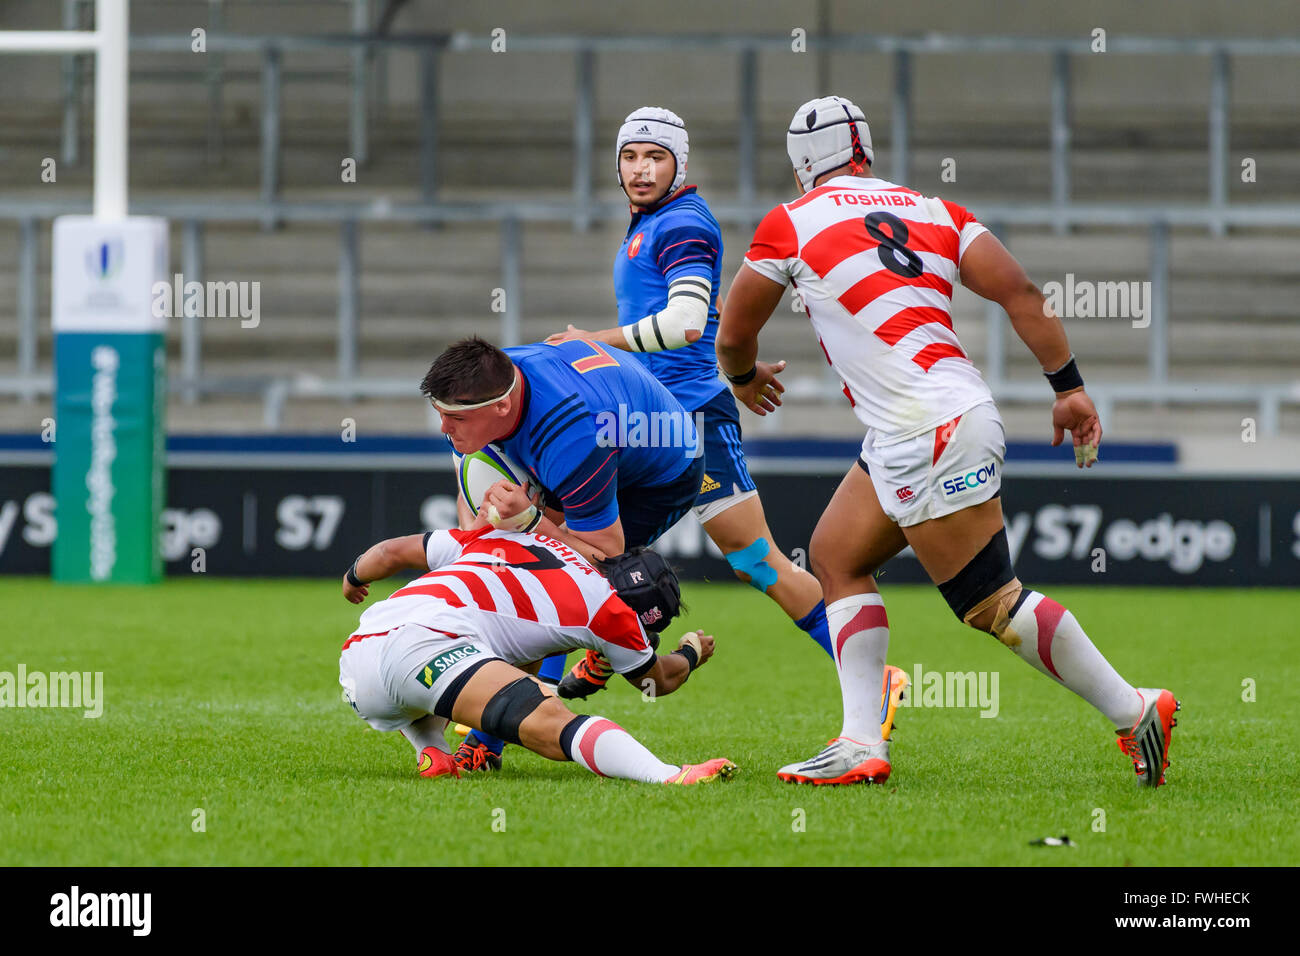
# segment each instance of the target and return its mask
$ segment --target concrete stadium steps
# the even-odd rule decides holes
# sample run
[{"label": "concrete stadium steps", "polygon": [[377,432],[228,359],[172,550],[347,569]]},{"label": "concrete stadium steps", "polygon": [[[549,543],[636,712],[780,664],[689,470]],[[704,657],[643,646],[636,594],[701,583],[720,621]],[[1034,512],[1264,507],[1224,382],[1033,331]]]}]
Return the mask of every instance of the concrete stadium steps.
[{"label": "concrete stadium steps", "polygon": [[[1294,330],[1295,302],[1300,301],[1300,279],[1291,264],[1300,259],[1300,238],[1251,234],[1219,239],[1179,230],[1171,243],[1170,357],[1174,374],[1233,374],[1248,378],[1286,376],[1300,363],[1300,337]],[[498,339],[500,315],[492,310],[495,290],[501,287],[499,236],[494,226],[470,224],[437,229],[372,224],[361,227],[361,355],[380,359],[438,348],[470,332]],[[337,229],[298,224],[270,234],[251,227],[216,226],[207,230],[205,279],[261,282],[261,326],[248,330],[234,317],[203,319],[204,366],[218,369],[224,361],[280,364],[280,357],[333,357],[337,325]],[[593,329],[614,323],[611,260],[624,232],[616,223],[578,234],[565,225],[529,224],[524,233],[522,293],[523,337],[528,341],[573,324]],[[1015,229],[1007,241],[1038,285],[1064,281],[1146,282],[1148,245],[1141,234],[1085,232],[1066,237]],[[1124,318],[1067,317],[1066,326],[1079,353],[1111,367],[1143,374],[1149,333]],[[765,348],[817,366],[822,360],[804,317],[782,305],[764,333]],[[16,236],[12,230],[0,233],[0,306],[0,361],[12,357],[16,333]],[[986,325],[983,301],[958,288],[955,305],[956,329],[973,356],[983,357]],[[725,236],[724,283],[729,284],[739,265],[746,236],[729,229]],[[38,272],[43,316],[49,313],[48,245],[43,246]],[[1012,369],[1027,356],[1007,329],[1008,357]],[[181,270],[178,230],[173,230],[172,271]],[[41,355],[49,356],[48,319],[42,318]],[[173,352],[178,346],[179,322],[170,335]]]},{"label": "concrete stadium steps", "polygon": [[[429,417],[416,389],[428,363],[447,343],[472,332],[498,339],[500,316],[491,311],[493,290],[501,286],[499,234],[491,224],[458,224],[437,229],[389,224],[363,224],[360,233],[362,266],[360,348],[362,375],[411,382],[411,400],[360,401],[293,399],[285,406],[284,429],[330,430],[347,416],[366,429],[418,432],[429,427]],[[1200,231],[1178,229],[1171,242],[1170,376],[1173,380],[1207,382],[1293,382],[1300,363],[1300,336],[1295,333],[1300,237],[1256,231],[1216,239]],[[292,224],[272,233],[250,226],[213,225],[205,240],[207,279],[263,282],[260,327],[244,330],[236,318],[204,319],[203,372],[207,376],[249,380],[296,373],[332,378],[336,373],[338,227]],[[625,230],[620,223],[603,224],[579,234],[565,224],[528,223],[523,234],[523,340],[535,340],[570,323],[593,329],[613,322],[612,258]],[[1037,230],[1014,229],[1006,240],[1037,283],[1077,281],[1146,281],[1148,249],[1145,234],[1092,228],[1061,236]],[[1145,379],[1149,331],[1133,328],[1128,318],[1066,318],[1066,326],[1091,382]],[[1211,409],[1164,408],[1127,404],[1118,407],[1107,433],[1116,438],[1148,438],[1236,428],[1254,410],[1246,405]],[[790,384],[802,388],[830,377],[804,316],[782,305],[764,332],[764,356],[791,360]],[[253,396],[189,404],[173,397],[168,415],[173,430],[260,430],[262,402]],[[796,399],[779,417],[746,424],[755,433],[847,434],[857,430],[856,420],[840,405]],[[17,234],[0,230],[0,376],[15,369]],[[987,326],[983,301],[959,287],[955,303],[955,326],[972,358],[987,368]],[[32,430],[50,411],[48,401],[25,403],[0,401],[0,429]],[[41,367],[50,366],[48,229],[40,248]],[[1032,358],[1006,328],[1006,370],[1013,381],[1037,381],[1040,372]],[[1033,436],[1041,427],[1041,408],[1006,404],[1004,410],[1011,434]],[[728,285],[740,263],[748,235],[727,229],[724,280]],[[168,339],[172,377],[179,377],[179,323],[173,321]],[[1300,429],[1299,414],[1283,409],[1283,431]],[[173,229],[172,271],[180,270],[179,229]]]},{"label": "concrete stadium steps", "polygon": [[[1203,110],[1137,112],[1126,118],[1078,113],[1072,143],[1072,193],[1078,200],[1204,199],[1208,189],[1206,120]],[[992,114],[978,124],[959,117],[915,123],[908,184],[927,192],[1048,197],[1051,186],[1047,108],[1040,113]],[[260,179],[260,119],[256,107],[232,101],[223,113],[221,163],[208,162],[206,104],[196,86],[193,99],[165,107],[133,104],[131,146],[134,189],[243,190],[256,197]],[[370,162],[360,167],[356,184],[341,183],[339,162],[350,154],[346,108],[309,99],[287,101],[283,120],[281,182],[285,193],[346,188],[349,194],[375,189],[414,199],[420,188],[418,117],[410,108],[394,107],[383,118],[371,118]],[[449,103],[440,132],[439,179],[444,198],[454,199],[465,189],[517,196],[520,187],[567,191],[572,185],[572,116],[510,117],[513,148],[502,143],[500,121],[458,117]],[[1300,199],[1300,128],[1286,116],[1236,112],[1230,135],[1229,198],[1243,201]],[[7,128],[0,135],[0,181],[5,187],[38,189],[42,158],[60,155],[61,112],[51,103],[6,104]],[[739,138],[731,115],[720,121],[692,121],[691,179],[713,196],[731,198],[737,188]],[[787,116],[764,117],[755,166],[759,191],[788,196],[792,182],[782,132]],[[602,119],[596,125],[592,163],[594,182],[601,191],[614,186],[612,144],[618,120]],[[878,173],[887,178],[895,176],[887,118],[881,116],[874,126]],[[85,160],[76,167],[59,165],[60,186],[88,185],[91,165]],[[1240,162],[1246,155],[1257,160],[1256,183],[1241,183]],[[945,159],[955,159],[955,181],[941,179]],[[83,133],[83,155],[90,158],[89,125]]]},{"label": "concrete stadium steps", "polygon": [[[1176,379],[1213,381],[1294,382],[1300,362],[1300,342],[1292,324],[1282,321],[1266,326],[1219,320],[1175,318],[1170,331],[1170,375]],[[203,370],[208,375],[237,374],[280,375],[300,369],[309,358],[335,368],[337,322],[330,303],[313,315],[274,313],[264,296],[260,325],[245,329],[237,317],[203,319]],[[389,361],[404,358],[426,364],[450,342],[473,333],[499,341],[498,316],[485,310],[470,313],[430,315],[404,314],[367,315],[361,320],[360,350],[363,360]],[[1146,377],[1148,330],[1133,328],[1127,319],[1077,319],[1066,322],[1072,345],[1089,370],[1089,377],[1107,380],[1141,379]],[[763,355],[784,358],[808,374],[821,375],[824,362],[808,323],[801,314],[778,312],[763,332]],[[980,366],[987,367],[987,327],[981,305],[971,309],[956,309],[954,326],[968,352]],[[594,329],[605,316],[582,316],[570,313],[526,316],[522,324],[522,340],[535,341],[572,323]],[[1035,373],[1034,361],[1008,328],[1005,335],[1007,368],[1010,375]],[[10,347],[0,350],[0,375],[14,364],[15,319],[0,318],[0,335]],[[173,322],[168,338],[169,354],[180,355],[179,325]],[[47,366],[53,343],[48,333],[42,336],[40,350]]]}]

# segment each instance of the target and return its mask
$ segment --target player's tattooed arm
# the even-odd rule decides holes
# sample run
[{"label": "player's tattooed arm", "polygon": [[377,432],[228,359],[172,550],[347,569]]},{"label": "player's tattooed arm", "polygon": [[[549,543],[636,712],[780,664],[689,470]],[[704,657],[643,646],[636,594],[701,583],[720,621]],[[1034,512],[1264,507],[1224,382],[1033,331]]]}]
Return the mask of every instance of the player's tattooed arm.
[{"label": "player's tattooed arm", "polygon": [[343,595],[351,603],[361,603],[368,595],[368,585],[403,570],[429,570],[424,534],[412,534],[379,542],[359,556],[343,577]]}]

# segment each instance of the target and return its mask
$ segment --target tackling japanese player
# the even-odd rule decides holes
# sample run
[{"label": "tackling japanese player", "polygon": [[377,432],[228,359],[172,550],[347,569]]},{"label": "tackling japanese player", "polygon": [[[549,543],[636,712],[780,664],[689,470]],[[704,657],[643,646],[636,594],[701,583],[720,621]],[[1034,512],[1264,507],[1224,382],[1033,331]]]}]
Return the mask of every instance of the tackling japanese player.
[{"label": "tackling japanese player", "polygon": [[717,339],[718,358],[738,400],[760,416],[780,405],[779,364],[757,362],[759,332],[792,283],[797,287],[819,341],[866,433],[858,463],[849,469],[815,530],[810,549],[813,568],[824,589],[844,705],[842,730],[819,755],[781,770],[784,780],[817,783],[881,782],[892,769],[874,703],[888,646],[889,622],[873,574],[908,544],[959,620],[996,638],[1026,663],[1090,703],[1110,721],[1142,784],[1162,784],[1178,702],[1168,689],[1136,688],[1121,677],[1091,641],[1074,615],[1051,597],[1023,586],[1013,570],[999,496],[1005,446],[1002,423],[988,387],[953,331],[952,291],[956,281],[1007,310],[1013,329],[1038,360],[1056,397],[1051,413],[1055,446],[1070,431],[1079,468],[1095,463],[1102,429],[1060,322],[1014,256],[963,207],[875,177],[869,128],[859,107],[833,95],[800,106],[787,133],[787,147],[802,197],[774,208],[762,221],[728,296]]},{"label": "tackling japanese player", "polygon": [[674,693],[713,652],[713,638],[698,631],[684,636],[676,652],[656,656],[651,637],[668,625],[680,608],[677,578],[655,552],[629,552],[603,565],[603,574],[564,542],[543,534],[499,531],[486,526],[474,531],[437,531],[384,540],[363,553],[343,577],[343,594],[353,604],[366,600],[369,583],[404,570],[428,571],[362,613],[358,628],[345,641],[340,659],[340,683],[355,712],[378,731],[400,730],[416,750],[418,772],[425,777],[460,776],[443,731],[453,719],[526,747],[552,760],[571,760],[595,774],[653,783],[690,784],[728,778],[736,767],[723,757],[695,765],[664,763],[614,722],[598,716],[574,715],[541,683],[523,670],[547,655],[576,648],[599,648],[626,679],[659,695]]}]

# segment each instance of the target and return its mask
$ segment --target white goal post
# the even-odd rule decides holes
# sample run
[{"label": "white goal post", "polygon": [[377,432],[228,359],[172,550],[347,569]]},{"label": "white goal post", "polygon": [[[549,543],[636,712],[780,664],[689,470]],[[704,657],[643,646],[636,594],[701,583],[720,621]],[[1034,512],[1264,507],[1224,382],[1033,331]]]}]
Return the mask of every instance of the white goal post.
[{"label": "white goal post", "polygon": [[129,0],[95,0],[95,31],[0,31],[0,54],[58,54],[88,52],[96,54],[93,200],[94,216],[99,219],[121,219],[127,214],[128,64]]},{"label": "white goal post", "polygon": [[52,224],[51,326],[54,340],[55,419],[58,428],[50,484],[56,503],[59,527],[51,549],[52,577],[63,582],[155,583],[164,572],[160,546],[161,518],[165,500],[166,319],[151,308],[154,293],[167,277],[168,229],[164,218],[128,216],[128,76],[129,0],[96,0],[95,31],[0,31],[0,54],[65,54],[89,51],[96,56],[93,185],[93,216],[63,215]]}]

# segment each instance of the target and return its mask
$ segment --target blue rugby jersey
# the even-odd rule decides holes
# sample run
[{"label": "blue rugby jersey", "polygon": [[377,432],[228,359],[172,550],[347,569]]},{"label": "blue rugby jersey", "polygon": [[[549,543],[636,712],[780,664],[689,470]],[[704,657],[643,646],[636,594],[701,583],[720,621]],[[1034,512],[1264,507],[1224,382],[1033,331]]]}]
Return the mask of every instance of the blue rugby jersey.
[{"label": "blue rugby jersey", "polygon": [[720,288],[723,247],[719,225],[694,186],[686,186],[674,198],[648,213],[635,213],[615,261],[613,274],[620,326],[630,325],[666,307],[670,281],[687,276],[699,276],[712,284],[707,322],[703,335],[697,342],[678,349],[632,354],[689,410],[699,409],[726,387],[717,374],[715,343],[718,321],[717,302]]},{"label": "blue rugby jersey", "polygon": [[495,442],[562,502],[567,526],[576,531],[597,530],[611,525],[618,516],[618,489],[659,487],[674,482],[703,452],[690,415],[666,388],[625,352],[581,339],[554,346],[539,344],[510,347],[504,350],[525,377],[524,411],[513,433]]}]

